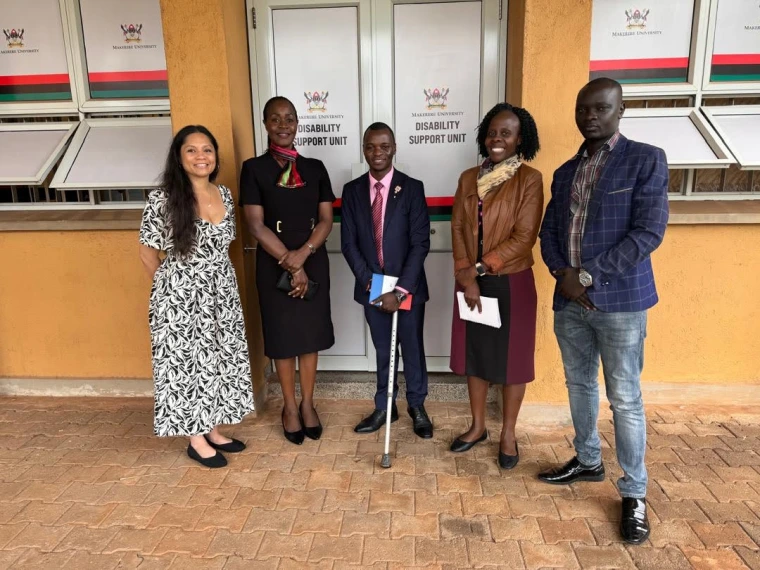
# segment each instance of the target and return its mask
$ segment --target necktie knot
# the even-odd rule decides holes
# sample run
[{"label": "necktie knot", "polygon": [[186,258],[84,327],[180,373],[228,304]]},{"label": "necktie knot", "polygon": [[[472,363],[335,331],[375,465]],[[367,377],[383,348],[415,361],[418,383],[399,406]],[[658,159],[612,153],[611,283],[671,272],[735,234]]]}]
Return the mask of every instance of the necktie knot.
[{"label": "necktie knot", "polygon": [[375,193],[378,194],[382,192],[383,186],[382,182],[379,182],[379,181],[374,184]]}]

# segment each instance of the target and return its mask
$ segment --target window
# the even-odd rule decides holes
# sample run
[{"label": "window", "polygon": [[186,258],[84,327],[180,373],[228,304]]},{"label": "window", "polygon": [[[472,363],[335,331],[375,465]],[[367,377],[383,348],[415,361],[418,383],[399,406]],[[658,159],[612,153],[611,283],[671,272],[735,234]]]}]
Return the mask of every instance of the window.
[{"label": "window", "polygon": [[760,3],[756,0],[673,0],[638,8],[620,0],[593,0],[591,77],[609,76],[623,83],[627,110],[620,130],[626,136],[661,147],[666,151],[671,173],[669,192],[672,199],[741,199],[760,198],[760,157],[760,148],[753,139],[760,130]]},{"label": "window", "polygon": [[171,139],[168,92],[159,0],[23,0],[0,0],[5,45],[0,48],[0,151],[6,159],[0,167],[0,209],[43,209],[142,208],[149,189],[155,189]]}]

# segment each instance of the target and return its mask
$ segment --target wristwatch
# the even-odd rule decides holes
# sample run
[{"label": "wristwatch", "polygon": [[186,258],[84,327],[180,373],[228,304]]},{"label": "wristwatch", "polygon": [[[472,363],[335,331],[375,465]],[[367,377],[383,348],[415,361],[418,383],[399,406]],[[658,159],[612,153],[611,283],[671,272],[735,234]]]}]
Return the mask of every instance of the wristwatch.
[{"label": "wristwatch", "polygon": [[485,267],[481,262],[477,262],[475,265],[476,271],[478,276],[480,277],[484,276],[487,272]]},{"label": "wristwatch", "polygon": [[593,283],[593,279],[591,275],[584,269],[580,269],[579,276],[579,280],[581,284],[585,287],[591,287]]},{"label": "wristwatch", "polygon": [[407,294],[397,289],[393,291],[395,295],[399,304],[406,298]]}]

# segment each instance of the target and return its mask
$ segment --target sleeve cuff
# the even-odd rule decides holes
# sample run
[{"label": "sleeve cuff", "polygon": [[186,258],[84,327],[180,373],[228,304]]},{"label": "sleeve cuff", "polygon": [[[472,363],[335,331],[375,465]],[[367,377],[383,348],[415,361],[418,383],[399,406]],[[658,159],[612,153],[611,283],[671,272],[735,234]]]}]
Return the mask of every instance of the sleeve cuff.
[{"label": "sleeve cuff", "polygon": [[396,285],[395,289],[402,292],[405,295],[409,295],[409,292],[405,289],[401,287],[397,286]]}]

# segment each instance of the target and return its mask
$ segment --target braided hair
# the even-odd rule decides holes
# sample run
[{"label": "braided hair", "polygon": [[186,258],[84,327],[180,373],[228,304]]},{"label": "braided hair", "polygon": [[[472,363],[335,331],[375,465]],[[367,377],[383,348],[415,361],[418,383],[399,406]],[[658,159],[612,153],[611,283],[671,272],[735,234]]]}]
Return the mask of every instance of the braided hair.
[{"label": "braided hair", "polygon": [[484,157],[488,157],[488,152],[486,148],[485,143],[490,124],[494,117],[500,113],[506,111],[510,111],[516,115],[520,124],[520,133],[521,141],[516,150],[518,157],[527,161],[533,160],[540,149],[539,139],[536,125],[534,120],[530,113],[524,108],[514,106],[505,102],[496,104],[484,117],[477,130],[477,140],[480,154]]}]

